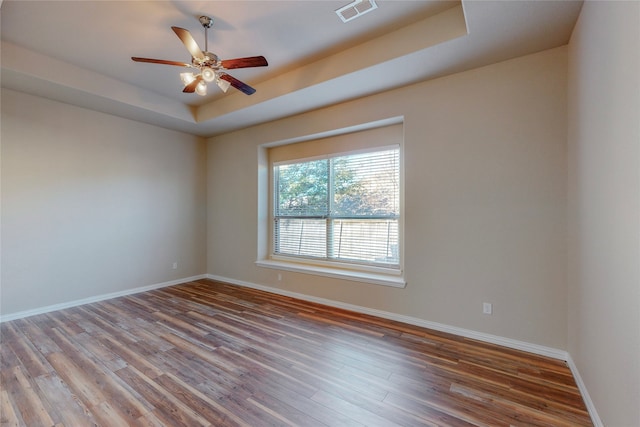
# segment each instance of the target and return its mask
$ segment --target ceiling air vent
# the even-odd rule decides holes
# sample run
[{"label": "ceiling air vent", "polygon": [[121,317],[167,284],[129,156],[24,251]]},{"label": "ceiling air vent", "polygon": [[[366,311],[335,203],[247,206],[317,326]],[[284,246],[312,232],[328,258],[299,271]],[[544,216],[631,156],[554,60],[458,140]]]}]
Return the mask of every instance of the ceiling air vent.
[{"label": "ceiling air vent", "polygon": [[354,0],[354,1],[336,10],[336,14],[340,17],[342,21],[346,23],[367,13],[377,8],[377,5],[374,0]]}]

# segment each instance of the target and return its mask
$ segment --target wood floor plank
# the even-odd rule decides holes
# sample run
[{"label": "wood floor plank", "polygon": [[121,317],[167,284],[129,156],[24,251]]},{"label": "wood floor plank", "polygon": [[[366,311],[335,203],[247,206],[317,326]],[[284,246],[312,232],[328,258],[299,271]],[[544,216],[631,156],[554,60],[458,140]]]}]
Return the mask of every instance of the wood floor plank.
[{"label": "wood floor plank", "polygon": [[309,427],[326,427],[326,425],[306,414],[268,394],[263,392],[258,392],[246,400],[251,404],[256,406],[263,411],[269,414],[283,423],[292,427],[302,426]]},{"label": "wood floor plank", "polygon": [[7,360],[15,360],[14,366],[22,365],[31,376],[35,377],[46,374],[54,370],[48,363],[42,354],[35,347],[30,340],[26,339],[19,331],[12,330],[10,337],[6,335],[2,335],[3,346],[8,351],[13,351],[13,355],[6,354]]},{"label": "wood floor plank", "polygon": [[310,416],[324,425],[329,426],[343,426],[362,427],[365,425],[353,419],[310,399],[302,397],[296,392],[272,383],[266,382],[261,385],[260,392],[265,393],[272,397],[277,399],[298,410]]},{"label": "wood floor plank", "polygon": [[83,404],[79,398],[70,391],[66,383],[55,373],[37,377],[35,380],[39,388],[54,409],[57,416],[51,416],[55,419],[60,420],[60,423],[69,426],[77,426],[94,425],[98,422],[92,415],[90,410]]},{"label": "wood floor plank", "polygon": [[46,400],[42,400],[37,390],[34,389],[30,380],[21,366],[16,366],[9,372],[5,372],[2,377],[2,382],[3,386],[9,393],[8,398],[12,401],[12,405],[20,415],[22,420],[26,425],[35,427],[44,426],[50,426],[54,424],[51,418],[51,408]]},{"label": "wood floor plank", "polygon": [[[499,394],[482,391],[475,388],[468,387],[457,384],[452,384],[450,391],[454,393],[458,393],[479,401],[493,405],[500,408],[501,407],[507,410],[521,414],[520,420],[523,422],[525,417],[531,420],[539,419],[544,422],[545,421],[554,426],[573,426],[578,421],[577,417],[564,413],[560,416],[556,416],[556,412],[551,410],[547,407],[535,407],[519,402],[511,397],[504,397]],[[579,420],[584,422],[585,420]]]},{"label": "wood floor plank", "polygon": [[146,350],[136,347],[131,343],[127,346],[122,344],[114,337],[106,335],[96,335],[96,339],[112,351],[120,356],[128,365],[133,366],[142,371],[146,375],[152,378],[154,378],[162,374],[162,371],[146,359]]},{"label": "wood floor plank", "polygon": [[116,372],[125,382],[135,389],[139,391],[142,396],[154,406],[155,410],[162,414],[169,423],[168,425],[183,426],[187,427],[192,426],[209,426],[212,424],[193,408],[186,404],[180,399],[181,395],[175,395],[160,384],[156,380],[164,375],[163,374],[152,379],[148,377],[142,372],[131,366],[120,370]]},{"label": "wood floor plank", "polygon": [[458,336],[252,289],[204,279],[0,324],[0,426],[135,426],[158,427],[200,426],[233,427],[292,426],[314,427],[353,426],[462,426],[592,426],[589,415],[567,363]]},{"label": "wood floor plank", "polygon": [[181,402],[188,407],[194,410],[197,414],[208,422],[215,426],[220,425],[242,425],[243,423],[229,411],[225,411],[223,407],[199,393],[194,388],[174,375],[168,374],[157,377],[155,381],[167,391],[177,398]]},{"label": "wood floor plank", "polygon": [[486,427],[507,427],[511,424],[505,419],[495,419],[493,415],[482,411],[469,405],[454,401],[448,402],[440,397],[435,397],[427,399],[417,399],[404,395],[394,393],[390,393],[385,399],[385,403],[405,412],[424,418],[439,425],[471,426]]},{"label": "wood floor plank", "polygon": [[0,376],[2,373],[9,372],[13,368],[21,365],[21,361],[10,346],[16,342],[10,339],[9,338],[6,342],[4,333],[0,338],[2,342],[0,346]]},{"label": "wood floor plank", "polygon": [[133,393],[131,393],[117,377],[112,375],[108,368],[89,351],[56,328],[52,330],[54,340],[59,347],[68,354],[73,354],[78,357],[72,357],[73,362],[83,371],[86,376],[91,378],[92,382],[98,386],[102,395],[106,397],[99,405],[101,411],[107,414],[117,414],[110,416],[114,419],[121,419],[130,421],[137,418],[149,410],[149,405],[144,402],[139,400]]},{"label": "wood floor plank", "polygon": [[101,419],[99,414],[92,411],[108,398],[102,394],[99,386],[93,383],[92,379],[66,355],[62,353],[52,353],[48,355],[48,360],[56,370],[56,372],[75,396],[89,409],[93,415],[104,423],[107,419]]},{"label": "wood floor plank", "polygon": [[47,329],[42,329],[35,323],[38,316],[34,316],[26,319],[20,319],[16,321],[16,326],[20,331],[37,349],[42,355],[46,355],[52,352],[59,352],[60,350],[50,338],[47,334]]},{"label": "wood floor plank", "polygon": [[400,425],[395,423],[389,419],[383,418],[357,405],[351,403],[333,394],[320,389],[312,398],[312,400],[338,412],[368,426],[375,427],[400,427]]},{"label": "wood floor plank", "polygon": [[5,427],[19,427],[22,423],[17,414],[10,399],[7,391],[3,389],[4,390],[0,390],[0,426]]}]

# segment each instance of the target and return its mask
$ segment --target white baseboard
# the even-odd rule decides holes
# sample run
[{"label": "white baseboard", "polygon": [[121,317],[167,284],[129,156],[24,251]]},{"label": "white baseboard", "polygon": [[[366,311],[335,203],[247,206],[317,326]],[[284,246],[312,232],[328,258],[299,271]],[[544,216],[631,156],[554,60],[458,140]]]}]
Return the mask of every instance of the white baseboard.
[{"label": "white baseboard", "polygon": [[207,274],[206,277],[213,280],[224,282],[286,296],[361,313],[431,329],[485,342],[565,361],[568,359],[568,353],[562,350],[516,340],[443,324],[403,315],[337,301],[284,290],[272,287],[215,275]]},{"label": "white baseboard", "polygon": [[64,309],[118,297],[152,290],[175,285],[200,279],[206,278],[207,275],[194,276],[136,288],[105,294],[95,296],[63,303],[27,310],[6,315],[0,315],[0,323],[45,313]]},{"label": "white baseboard", "polygon": [[604,427],[604,424],[600,418],[596,410],[595,406],[579,373],[578,369],[569,353],[568,356],[567,363],[573,375],[584,402],[586,406],[592,421],[595,427]]}]

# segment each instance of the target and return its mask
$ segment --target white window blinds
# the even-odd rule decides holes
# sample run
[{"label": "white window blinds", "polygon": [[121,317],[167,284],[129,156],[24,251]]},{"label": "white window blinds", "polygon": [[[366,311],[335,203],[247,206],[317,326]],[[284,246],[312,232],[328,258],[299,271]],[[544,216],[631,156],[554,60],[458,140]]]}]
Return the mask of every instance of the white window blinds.
[{"label": "white window blinds", "polygon": [[400,169],[399,162],[399,146],[393,146],[368,151],[324,156],[320,158],[280,162],[273,165],[274,205],[273,254],[282,256],[395,268],[399,268]]}]

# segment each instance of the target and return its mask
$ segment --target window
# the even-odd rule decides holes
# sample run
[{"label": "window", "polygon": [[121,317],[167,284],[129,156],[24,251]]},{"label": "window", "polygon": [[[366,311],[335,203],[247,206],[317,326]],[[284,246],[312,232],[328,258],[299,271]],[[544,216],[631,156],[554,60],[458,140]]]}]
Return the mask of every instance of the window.
[{"label": "window", "polygon": [[278,274],[272,276],[273,280],[282,280],[281,270],[345,280],[401,288],[406,287],[403,266],[403,229],[402,148],[404,136],[403,117],[393,117],[376,121],[278,141],[268,142],[258,147],[258,225],[256,266],[278,270]]},{"label": "window", "polygon": [[370,270],[377,268],[400,270],[400,253],[399,249],[400,187],[399,146],[393,146],[311,158],[282,161],[273,164],[273,207],[272,254],[274,258],[283,257],[294,260],[315,263],[329,263],[346,268]]}]

